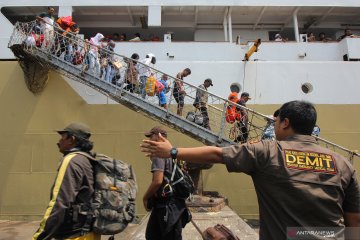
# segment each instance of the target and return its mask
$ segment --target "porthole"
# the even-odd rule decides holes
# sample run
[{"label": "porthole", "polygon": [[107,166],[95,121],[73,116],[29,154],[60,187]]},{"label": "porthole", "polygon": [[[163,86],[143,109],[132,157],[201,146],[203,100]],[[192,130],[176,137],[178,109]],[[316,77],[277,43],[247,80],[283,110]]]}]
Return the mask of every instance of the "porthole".
[{"label": "porthole", "polygon": [[301,89],[303,93],[308,94],[312,92],[313,91],[313,87],[312,84],[308,83],[305,83],[301,85]]}]

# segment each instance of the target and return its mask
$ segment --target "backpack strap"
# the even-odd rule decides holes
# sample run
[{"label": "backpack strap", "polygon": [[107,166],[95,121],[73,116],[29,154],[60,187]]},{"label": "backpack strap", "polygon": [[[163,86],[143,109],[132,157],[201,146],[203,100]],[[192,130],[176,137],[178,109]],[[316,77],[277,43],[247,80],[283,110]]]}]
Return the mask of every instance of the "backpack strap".
[{"label": "backpack strap", "polygon": [[[83,206],[86,204],[81,204],[73,205],[72,207],[73,221],[78,221],[78,217],[77,217],[79,213],[86,214],[86,219],[84,224],[81,229],[83,235],[91,231],[92,229],[93,220],[94,214],[93,210],[92,201],[89,206]],[[72,152],[72,154],[78,154],[84,156],[90,160],[95,161],[96,161],[95,157],[88,153],[80,151],[75,151],[77,152]]]},{"label": "backpack strap", "polygon": [[96,161],[96,153],[94,154],[95,156],[94,156],[89,153],[81,151],[74,151],[76,152],[72,152],[72,154],[77,154],[82,155],[86,157],[90,160]]},{"label": "backpack strap", "polygon": [[[177,159],[173,159],[173,169],[170,181],[171,183],[171,185],[175,185],[184,179],[184,175],[180,167],[178,166]],[[182,177],[177,180],[174,183],[174,177],[177,170],[181,175]]]},{"label": "backpack strap", "polygon": [[193,224],[195,228],[198,232],[203,238],[204,240],[205,238],[205,236],[203,232],[195,222],[192,218],[191,220],[192,225]]},{"label": "backpack strap", "polygon": [[116,184],[116,160],[114,159],[112,159],[113,164],[114,168],[113,166],[113,173],[112,171],[113,174],[114,183],[113,181],[113,187],[117,189]]},{"label": "backpack strap", "polygon": [[177,161],[176,159],[172,159],[172,172],[170,180],[171,185],[172,184],[174,179],[175,174],[177,166]]},{"label": "backpack strap", "polygon": [[170,163],[171,174],[168,173],[170,172],[164,171],[163,179],[164,179],[162,184],[161,189],[158,193],[163,197],[172,196],[173,194],[172,180],[173,178],[173,161],[166,161],[166,165],[168,163]]}]

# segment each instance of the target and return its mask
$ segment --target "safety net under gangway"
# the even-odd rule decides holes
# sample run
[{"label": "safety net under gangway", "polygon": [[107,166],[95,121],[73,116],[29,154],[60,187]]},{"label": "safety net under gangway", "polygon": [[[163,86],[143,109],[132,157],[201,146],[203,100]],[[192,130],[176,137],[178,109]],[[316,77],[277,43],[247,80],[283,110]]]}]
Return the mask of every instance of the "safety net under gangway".
[{"label": "safety net under gangway", "polygon": [[[43,77],[49,70],[53,70],[73,80],[87,85],[127,107],[159,121],[168,126],[208,145],[226,146],[240,142],[255,142],[271,136],[273,120],[265,115],[208,92],[208,104],[200,104],[201,108],[195,108],[193,104],[195,100],[204,90],[133,59],[97,47],[90,42],[69,33],[65,34],[62,30],[55,27],[54,33],[50,36],[45,36],[40,32],[37,21],[30,22],[16,22],[8,47],[13,51],[25,73],[27,86],[33,93],[40,93],[46,85],[47,77]],[[150,71],[152,78],[159,80],[167,76],[164,92],[168,108],[159,106],[159,98],[149,79],[145,79],[145,92],[138,75],[146,71]],[[358,153],[321,138],[317,137],[318,143],[346,156],[352,161],[354,156],[360,157]],[[175,80],[183,82],[184,100],[183,116],[177,115],[178,105],[173,93]],[[205,109],[208,117],[208,124],[206,114]],[[111,70],[107,69],[111,65]]]}]

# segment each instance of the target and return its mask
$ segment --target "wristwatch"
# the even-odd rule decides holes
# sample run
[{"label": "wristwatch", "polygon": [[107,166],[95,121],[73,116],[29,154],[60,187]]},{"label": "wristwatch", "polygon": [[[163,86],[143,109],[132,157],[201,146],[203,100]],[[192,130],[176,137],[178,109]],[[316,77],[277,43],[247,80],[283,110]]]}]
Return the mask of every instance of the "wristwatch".
[{"label": "wristwatch", "polygon": [[174,147],[170,150],[170,154],[172,158],[172,159],[176,159],[177,157],[178,151],[176,147]]}]

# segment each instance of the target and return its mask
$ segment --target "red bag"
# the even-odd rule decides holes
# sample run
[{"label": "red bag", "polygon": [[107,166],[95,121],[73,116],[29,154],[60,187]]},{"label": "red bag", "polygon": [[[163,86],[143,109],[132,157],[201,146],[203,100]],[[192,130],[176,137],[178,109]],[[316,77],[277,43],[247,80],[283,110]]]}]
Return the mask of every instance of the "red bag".
[{"label": "red bag", "polygon": [[226,111],[226,122],[230,123],[231,124],[235,122],[236,118],[236,107],[234,106],[227,106]]},{"label": "red bag", "polygon": [[161,93],[165,88],[163,84],[161,82],[157,81],[156,80],[155,86],[155,90],[157,93]]},{"label": "red bag", "polygon": [[[229,106],[227,106],[226,113],[226,120],[227,122],[232,124],[233,123],[237,120],[238,121],[240,121],[241,117],[241,113],[236,110],[236,106],[232,105],[229,102]],[[236,102],[240,99],[237,98],[238,94],[237,92],[232,92],[228,97],[228,98],[231,102],[238,103]]]},{"label": "red bag", "polygon": [[231,124],[235,122],[235,121],[239,121],[241,120],[241,116],[240,112],[237,111],[235,106],[227,106],[226,110],[226,114],[225,116],[226,122],[227,122]]},{"label": "red bag", "polygon": [[206,229],[203,233],[203,239],[206,240],[240,240],[230,229],[225,226],[221,224],[218,224],[213,227],[210,227]]},{"label": "red bag", "polygon": [[61,20],[62,23],[67,26],[70,27],[72,23],[72,16],[64,16],[66,17],[62,17]]},{"label": "red bag", "polygon": [[37,47],[41,47],[42,44],[44,40],[44,34],[37,34],[33,33],[31,34],[32,36],[35,40],[36,45]]},{"label": "red bag", "polygon": [[73,65],[78,65],[82,63],[83,61],[83,55],[79,52],[81,51],[75,51],[74,56],[72,61]]}]

